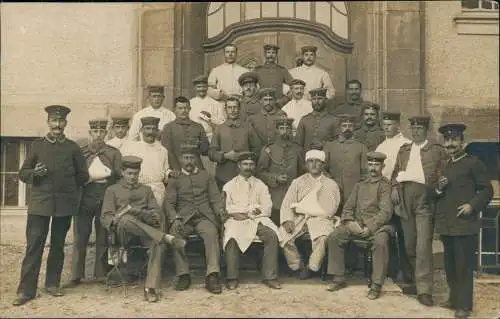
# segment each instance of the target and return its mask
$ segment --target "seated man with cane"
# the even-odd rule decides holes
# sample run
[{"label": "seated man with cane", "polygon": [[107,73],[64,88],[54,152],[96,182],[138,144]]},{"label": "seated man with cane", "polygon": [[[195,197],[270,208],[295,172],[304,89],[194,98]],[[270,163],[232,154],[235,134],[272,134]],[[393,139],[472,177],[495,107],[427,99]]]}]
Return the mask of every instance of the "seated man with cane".
[{"label": "seated man with cane", "polygon": [[160,231],[160,208],[149,186],[138,183],[138,179],[141,167],[142,159],[135,156],[123,156],[122,161],[122,179],[117,183],[107,188],[105,193],[102,207],[101,222],[108,231],[116,234],[119,243],[124,246],[135,236],[139,237],[142,243],[150,246],[148,266],[144,294],[145,300],[149,302],[157,302],[159,299],[156,289],[160,288],[161,281],[163,253],[168,243],[178,250],[184,251],[185,241]]}]

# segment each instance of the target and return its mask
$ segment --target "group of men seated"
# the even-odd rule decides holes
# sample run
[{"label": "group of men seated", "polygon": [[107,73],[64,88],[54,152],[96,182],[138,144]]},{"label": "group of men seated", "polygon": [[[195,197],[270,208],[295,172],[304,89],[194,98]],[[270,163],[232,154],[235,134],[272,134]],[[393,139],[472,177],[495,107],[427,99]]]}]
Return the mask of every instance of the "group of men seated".
[{"label": "group of men seated", "polygon": [[[277,45],[264,46],[265,64],[250,72],[235,63],[237,48],[232,44],[224,49],[226,63],[214,69],[208,77],[200,76],[193,79],[195,98],[176,97],[171,110],[163,106],[164,87],[149,87],[149,105],[132,116],[112,115],[112,121],[97,119],[90,121],[90,140],[79,144],[86,164],[76,171],[88,171],[88,180],[83,184],[78,212],[74,218],[74,238],[71,281],[66,287],[75,287],[83,283],[86,251],[94,220],[96,231],[96,252],[95,277],[106,278],[107,269],[108,234],[113,233],[124,247],[132,237],[139,237],[150,249],[144,299],[158,302],[164,252],[167,246],[172,246],[178,290],[187,290],[192,283],[185,251],[186,238],[195,232],[203,240],[206,263],[206,288],[214,294],[222,293],[220,258],[222,249],[227,270],[226,289],[238,288],[240,257],[256,241],[263,242],[262,281],[273,290],[282,288],[278,280],[278,254],[281,246],[289,268],[303,280],[319,271],[328,251],[327,272],[331,277],[327,290],[336,291],[346,286],[346,262],[343,253],[350,242],[367,241],[373,257],[373,270],[367,298],[376,300],[381,294],[389,263],[389,239],[396,233],[405,240],[400,252],[407,259],[399,261],[403,275],[402,293],[418,296],[418,302],[432,306],[432,251],[434,198],[428,194],[443,188],[440,177],[449,157],[442,146],[427,140],[430,121],[428,116],[410,117],[412,141],[400,133],[400,114],[396,112],[379,113],[379,105],[361,100],[361,83],[353,79],[346,83],[346,103],[332,106],[331,99],[335,92],[327,73],[314,65],[317,47],[303,47],[303,65],[289,71],[276,64]],[[47,107],[51,138],[62,132],[69,109],[61,106]],[[32,173],[42,178],[47,171],[30,158],[23,166],[20,174],[28,181]],[[302,257],[294,241],[307,233],[313,250],[306,261]],[[30,299],[26,294],[16,300],[19,305]],[[52,295],[61,295],[60,290],[50,290]]]}]

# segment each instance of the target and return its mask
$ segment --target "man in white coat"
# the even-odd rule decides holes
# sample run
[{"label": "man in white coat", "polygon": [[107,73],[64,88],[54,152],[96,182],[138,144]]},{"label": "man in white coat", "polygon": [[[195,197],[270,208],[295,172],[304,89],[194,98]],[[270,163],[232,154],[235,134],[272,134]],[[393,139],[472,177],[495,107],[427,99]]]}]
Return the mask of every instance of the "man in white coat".
[{"label": "man in white coat", "polygon": [[111,127],[114,137],[106,141],[106,145],[107,144],[116,148],[120,150],[123,145],[127,140],[127,134],[129,130],[129,124],[131,117],[124,115],[117,115],[112,117],[112,125]]},{"label": "man in white coat", "polygon": [[303,63],[302,65],[289,70],[289,72],[294,79],[298,79],[302,80],[306,83],[305,88],[305,92],[304,97],[308,100],[310,100],[309,90],[316,88],[323,88],[327,89],[326,95],[327,99],[332,99],[335,94],[335,90],[330,77],[326,71],[320,68],[315,65],[317,49],[317,47],[313,46],[305,46],[301,48],[303,59]]},{"label": "man in white coat", "polygon": [[[135,113],[131,120],[129,132],[128,136],[128,140],[133,141],[140,140],[141,136],[140,130],[141,128],[141,118],[146,117],[156,117],[160,119],[159,127],[162,129],[164,125],[176,119],[175,113],[165,107],[162,106],[165,97],[164,92],[164,87],[160,86],[151,86],[147,89],[149,90],[149,94],[148,98],[150,105],[146,107]],[[159,138],[159,135],[155,138]]]},{"label": "man in white coat", "polygon": [[150,186],[159,205],[162,206],[165,193],[165,185],[169,176],[175,173],[169,168],[167,151],[156,138],[159,130],[158,127],[161,119],[154,117],[145,117],[141,119],[141,125],[142,141],[129,141],[123,145],[121,152],[123,156],[136,156],[142,158],[142,168],[139,177],[139,183]]},{"label": "man in white coat", "polygon": [[291,83],[291,90],[292,98],[282,109],[288,116],[294,120],[292,124],[292,133],[295,137],[298,124],[303,116],[308,114],[312,112],[313,110],[311,101],[304,98],[304,90],[306,83],[302,80],[298,79],[294,79]]},{"label": "man in white coat", "polygon": [[[302,279],[310,278],[312,273],[320,270],[326,251],[326,242],[328,235],[335,229],[338,219],[334,216],[341,201],[339,186],[335,181],[324,175],[325,152],[318,150],[309,150],[305,156],[307,173],[293,180],[282,203],[280,214],[281,225],[279,229],[280,244],[284,249],[284,253],[289,267]],[[306,267],[295,244],[295,240],[307,232],[312,242],[312,252]]]},{"label": "man in white coat", "polygon": [[227,288],[233,290],[238,287],[239,267],[240,254],[245,252],[256,238],[262,240],[264,247],[264,251],[261,271],[264,284],[273,289],[280,289],[282,285],[277,281],[278,271],[278,258],[279,244],[277,226],[270,220],[272,205],[272,200],[267,186],[259,179],[253,176],[256,166],[257,154],[250,152],[244,152],[240,154],[238,162],[239,174],[223,186],[223,190],[226,204],[226,210],[229,217],[224,226],[224,235],[223,244],[227,270]]}]

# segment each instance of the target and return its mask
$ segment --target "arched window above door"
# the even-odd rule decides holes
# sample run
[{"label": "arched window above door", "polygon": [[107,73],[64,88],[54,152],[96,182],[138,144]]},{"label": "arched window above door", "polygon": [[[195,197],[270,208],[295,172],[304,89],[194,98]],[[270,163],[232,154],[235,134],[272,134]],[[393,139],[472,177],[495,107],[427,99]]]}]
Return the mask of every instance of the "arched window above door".
[{"label": "arched window above door", "polygon": [[298,2],[210,2],[207,7],[206,16],[206,40],[204,47],[209,50],[218,48],[238,35],[259,31],[295,31],[319,36],[328,44],[343,52],[348,52],[352,51],[352,45],[349,41],[349,27],[348,12],[345,2],[341,1],[302,1]]}]

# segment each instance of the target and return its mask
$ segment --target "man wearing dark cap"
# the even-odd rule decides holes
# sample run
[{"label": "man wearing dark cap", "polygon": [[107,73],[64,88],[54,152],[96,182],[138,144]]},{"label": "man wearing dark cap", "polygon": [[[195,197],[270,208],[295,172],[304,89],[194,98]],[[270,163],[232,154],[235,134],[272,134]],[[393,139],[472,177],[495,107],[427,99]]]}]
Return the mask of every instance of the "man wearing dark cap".
[{"label": "man wearing dark cap", "polygon": [[236,64],[237,54],[237,47],[233,44],[229,44],[224,47],[224,63],[212,69],[208,77],[208,94],[214,99],[223,103],[228,96],[241,93],[241,88],[238,82],[238,78],[244,73],[250,71],[237,63]]},{"label": "man wearing dark cap", "polygon": [[166,124],[161,133],[160,138],[162,145],[168,150],[170,167],[177,172],[180,172],[182,167],[180,160],[181,156],[181,145],[188,144],[197,149],[197,167],[204,171],[205,168],[201,160],[200,155],[208,156],[209,141],[204,129],[200,124],[191,120],[189,116],[191,109],[190,102],[185,96],[178,96],[174,102],[174,111],[176,115],[176,118],[173,122]]},{"label": "man wearing dark cap", "polygon": [[409,285],[405,285],[402,289],[404,294],[417,294],[419,303],[428,306],[433,306],[432,294],[433,278],[432,248],[433,232],[433,220],[435,201],[430,196],[437,186],[439,178],[447,161],[447,155],[444,148],[438,144],[427,141],[430,117],[426,116],[416,116],[409,119],[413,141],[404,145],[399,149],[394,170],[392,176],[392,200],[395,206],[395,213],[400,217],[405,246],[405,251],[410,263],[408,268],[413,272],[404,276],[409,279]]},{"label": "man wearing dark cap", "polygon": [[44,108],[48,115],[47,121],[49,132],[45,137],[35,140],[32,145],[29,155],[22,165],[19,174],[19,179],[23,182],[32,185],[27,217],[26,234],[27,249],[22,264],[19,285],[17,291],[17,296],[12,305],[19,306],[36,297],[39,273],[46,240],[50,226],[51,231],[50,244],[50,251],[48,256],[45,283],[45,292],[56,297],[64,295],[59,287],[64,261],[64,249],[66,234],[70,227],[72,217],[78,213],[79,189],[90,179],[85,159],[78,145],[65,137],[64,130],[67,124],[66,117],[71,110],[67,107],[59,105],[51,105]]},{"label": "man wearing dark cap", "polygon": [[293,78],[302,80],[306,83],[305,88],[305,93],[304,95],[305,99],[310,100],[309,90],[315,88],[327,88],[326,97],[328,99],[332,99],[335,94],[335,90],[330,77],[326,71],[320,68],[315,65],[317,54],[317,46],[305,46],[301,48],[303,60],[303,65],[290,69],[289,71]]},{"label": "man wearing dark cap", "polygon": [[400,120],[401,114],[398,112],[382,112],[382,120],[383,128],[385,136],[385,140],[377,146],[376,151],[386,154],[385,166],[382,172],[383,176],[390,180],[393,172],[397,155],[400,148],[403,144],[410,143],[410,140],[403,135],[400,130]]},{"label": "man wearing dark cap", "polygon": [[300,146],[306,151],[313,149],[322,149],[325,143],[334,139],[337,134],[337,119],[326,111],[326,89],[322,88],[316,89],[310,90],[311,99],[313,111],[301,118],[297,128],[296,139]]},{"label": "man wearing dark cap", "polygon": [[275,126],[274,119],[287,118],[287,114],[278,108],[276,102],[276,91],[272,88],[264,88],[259,91],[261,99],[261,102],[263,106],[260,112],[247,118],[249,123],[255,131],[260,141],[260,145],[257,150],[256,154],[260,154],[262,148],[275,140],[277,133]]},{"label": "man wearing dark cap", "polygon": [[72,273],[71,280],[66,287],[73,288],[80,285],[85,276],[86,253],[90,235],[92,232],[92,222],[94,222],[96,236],[95,245],[95,259],[94,276],[98,279],[103,280],[107,273],[107,234],[100,221],[101,208],[106,188],[114,184],[120,179],[121,171],[121,153],[115,148],[104,143],[104,138],[106,135],[107,119],[94,119],[89,122],[89,127],[90,143],[83,145],[81,149],[87,164],[90,178],[82,189],[82,194],[80,203],[79,212],[74,218],[74,224],[73,226],[74,234],[72,260]]},{"label": "man wearing dark cap", "polygon": [[[220,243],[219,238],[220,228],[225,218],[224,203],[213,177],[198,167],[198,149],[189,144],[181,146],[181,156],[180,160],[182,167],[180,176],[168,182],[164,206],[171,229],[171,233],[177,237],[185,237],[195,232],[202,238],[204,245],[205,258],[207,263],[206,278],[205,284],[208,291],[215,294],[220,294],[222,290],[219,280],[220,268]],[[175,290],[187,290],[191,284],[191,278],[189,272],[189,264],[185,255],[174,250],[174,257],[176,272],[179,279]]]},{"label": "man wearing dark cap", "polygon": [[442,306],[455,310],[455,318],[467,318],[473,309],[473,273],[475,268],[476,236],[480,229],[479,212],[486,207],[492,198],[493,192],[489,177],[484,163],[476,157],[467,154],[464,149],[464,131],[467,127],[463,124],[447,124],[440,127],[439,132],[444,136],[444,146],[450,158],[441,172],[434,194],[437,198],[435,219],[436,225],[436,230],[441,236],[444,248],[444,263],[447,282],[449,289],[449,300]]},{"label": "man wearing dark cap", "polygon": [[333,141],[327,142],[324,147],[326,155],[326,170],[335,181],[339,184],[342,193],[343,203],[348,199],[354,186],[366,177],[366,154],[368,151],[367,147],[353,138],[353,133],[355,120],[354,116],[347,114],[342,114],[338,116],[340,120],[339,136]]},{"label": "man wearing dark cap", "polygon": [[365,104],[362,108],[362,122],[361,127],[354,131],[354,138],[362,143],[366,145],[369,151],[374,151],[378,145],[384,141],[385,137],[384,132],[381,128],[379,122],[379,111],[380,107],[376,104]]},{"label": "man wearing dark cap", "polygon": [[164,125],[172,121],[176,118],[175,114],[167,108],[162,106],[165,97],[164,92],[164,86],[151,86],[147,88],[149,92],[148,100],[150,105],[140,110],[133,116],[130,124],[130,128],[128,138],[129,140],[134,141],[140,140],[141,118],[146,117],[156,117],[160,119],[159,128],[162,129]]},{"label": "man wearing dark cap", "polygon": [[126,137],[129,130],[129,123],[131,119],[131,116],[123,114],[125,115],[115,115],[111,117],[112,121],[112,127],[111,125],[112,132],[114,137],[109,140],[105,143],[120,150],[123,145],[125,141],[127,141]]},{"label": "man wearing dark cap", "polygon": [[306,84],[303,80],[295,79],[291,81],[291,86],[290,90],[292,98],[282,109],[289,117],[293,119],[293,131],[292,129],[293,136],[296,136],[296,131],[298,124],[303,116],[308,114],[313,111],[312,104],[309,100],[304,98],[304,89]]},{"label": "man wearing dark cap", "polygon": [[242,152],[239,157],[238,161],[239,175],[224,185],[223,190],[228,219],[224,224],[223,246],[227,269],[227,288],[233,290],[237,288],[239,275],[239,263],[240,255],[245,252],[257,236],[263,242],[264,250],[261,270],[264,284],[273,289],[280,289],[282,285],[277,281],[278,273],[278,257],[279,245],[276,225],[270,220],[272,203],[268,188],[262,181],[254,176],[256,167],[257,155],[251,152]]},{"label": "man wearing dark cap", "polygon": [[280,226],[280,210],[282,202],[288,188],[293,180],[305,172],[304,154],[302,148],[293,140],[292,133],[292,125],[293,119],[289,118],[283,118],[274,120],[278,135],[274,141],[263,148],[259,157],[258,166],[257,177],[265,183],[269,188],[271,194],[272,204],[272,210],[271,219],[276,225]]},{"label": "man wearing dark cap", "polygon": [[139,183],[139,173],[141,169],[142,158],[134,156],[123,156],[121,170],[122,179],[117,183],[107,188],[105,193],[102,207],[101,222],[104,227],[115,236],[119,245],[125,247],[136,238],[143,244],[149,246],[149,256],[147,274],[144,293],[145,300],[149,302],[157,302],[159,298],[157,291],[161,286],[162,265],[164,252],[167,244],[171,244],[176,251],[183,251],[185,244],[184,240],[165,233],[160,230],[161,210],[150,187]]},{"label": "man wearing dark cap", "polygon": [[215,178],[220,191],[223,185],[233,178],[238,175],[237,161],[241,152],[250,151],[255,152],[260,146],[260,140],[252,126],[246,121],[242,121],[240,117],[240,99],[231,95],[225,102],[225,109],[227,117],[226,121],[216,128],[210,147],[208,155],[210,159],[216,163]]},{"label": "man wearing dark cap", "polygon": [[[333,108],[328,109],[330,110],[328,111],[334,115],[343,114],[350,114],[356,116],[356,129],[360,127],[362,123],[363,118],[362,117],[363,106],[367,104],[373,104],[368,101],[364,101],[362,98],[362,85],[360,81],[355,79],[353,79],[346,82],[346,87],[345,85],[346,93],[346,102],[341,104]],[[333,107],[333,102],[331,105]]]},{"label": "man wearing dark cap", "polygon": [[369,178],[356,184],[343,208],[340,225],[328,236],[328,274],[334,276],[328,287],[328,291],[336,291],[346,287],[344,256],[344,248],[350,242],[357,239],[363,239],[371,242],[371,248],[373,259],[373,271],[371,275],[371,284],[367,295],[368,299],[377,299],[380,295],[387,272],[389,254],[388,249],[389,239],[394,230],[389,224],[392,213],[391,192],[391,183],[381,175],[384,164],[385,154],[376,152],[368,152],[367,157],[367,167]]},{"label": "man wearing dark cap", "polygon": [[245,122],[249,116],[259,113],[262,109],[262,105],[261,100],[259,94],[259,78],[257,73],[253,72],[246,72],[240,76],[238,80],[241,87],[243,96],[240,101],[241,105],[241,110],[240,119]]},{"label": "man wearing dark cap", "polygon": [[276,92],[276,96],[278,107],[280,108],[286,104],[290,99],[289,97],[283,94],[283,84],[290,85],[293,78],[290,74],[287,69],[282,66],[277,64],[277,58],[279,46],[272,44],[266,44],[264,47],[264,53],[265,63],[256,67],[255,71],[259,76],[259,81],[261,88],[274,88]]}]

